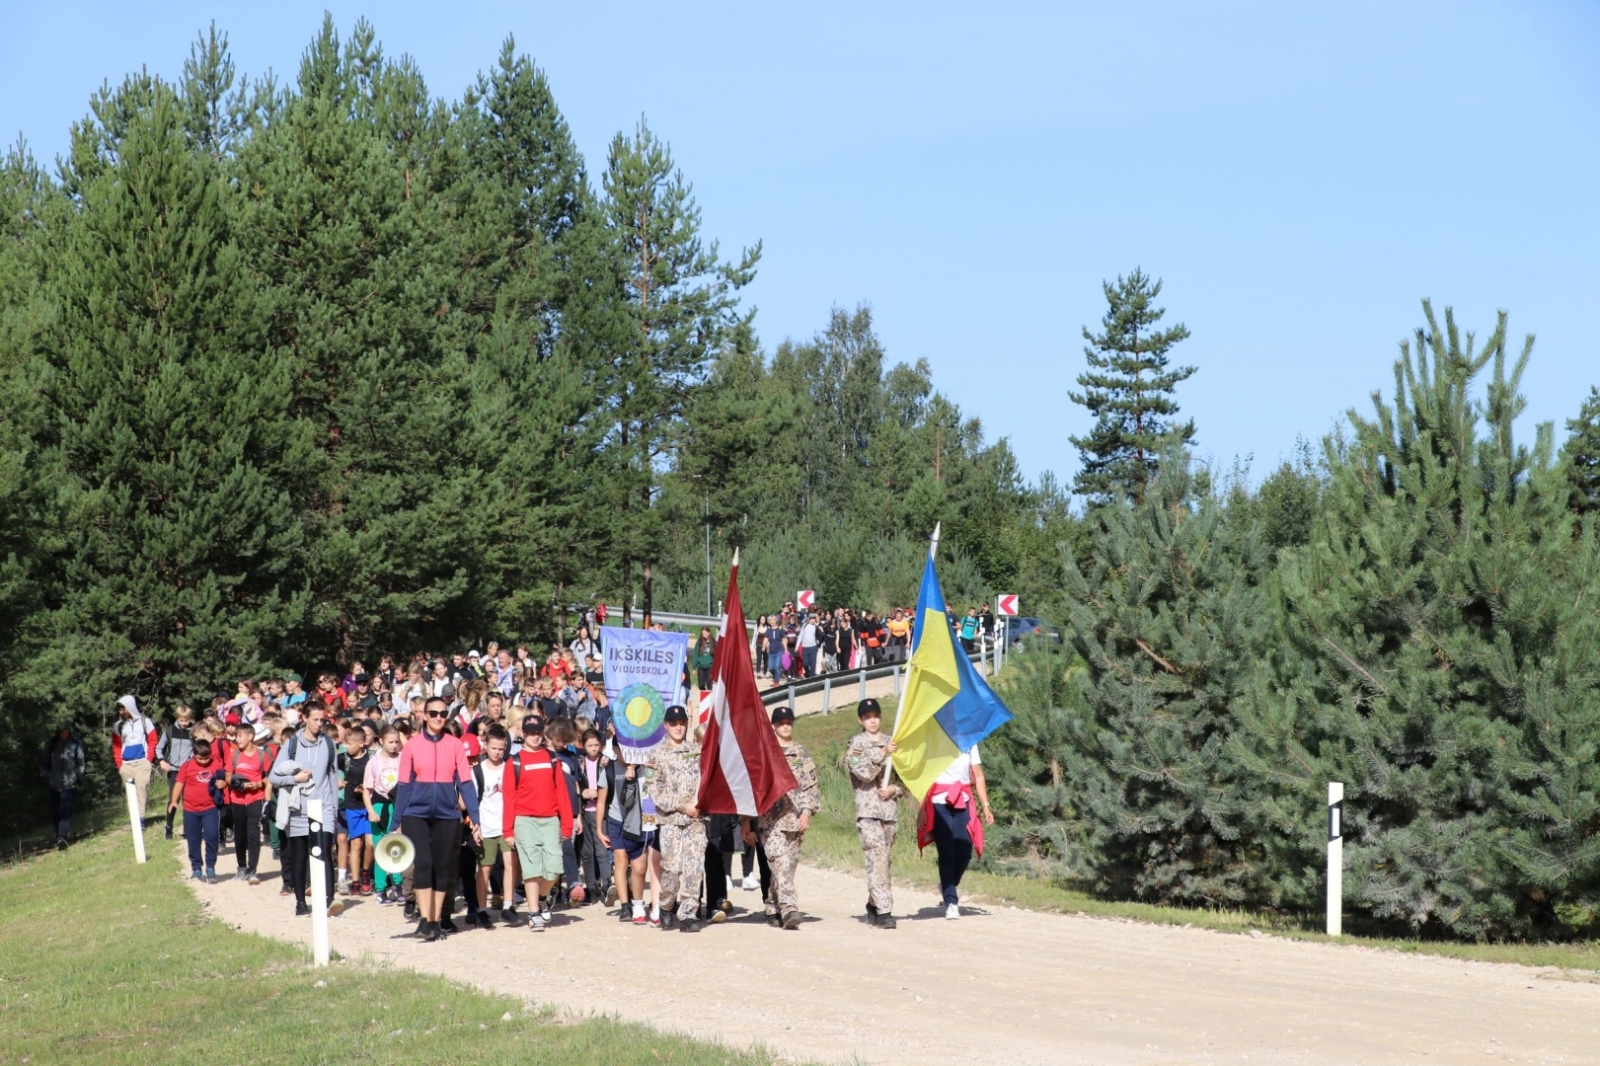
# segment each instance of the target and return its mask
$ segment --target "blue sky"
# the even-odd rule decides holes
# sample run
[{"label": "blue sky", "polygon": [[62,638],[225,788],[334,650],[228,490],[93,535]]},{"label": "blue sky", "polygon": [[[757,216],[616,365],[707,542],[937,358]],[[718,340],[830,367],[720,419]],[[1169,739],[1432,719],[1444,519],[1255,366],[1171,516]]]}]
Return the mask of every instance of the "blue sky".
[{"label": "blue sky", "polygon": [[891,359],[929,359],[938,387],[1014,445],[1026,473],[1071,476],[1077,461],[1067,437],[1089,421],[1066,397],[1083,365],[1080,327],[1099,324],[1102,281],[1137,267],[1164,279],[1168,321],[1184,321],[1194,335],[1175,356],[1200,368],[1178,397],[1197,425],[1201,453],[1224,465],[1251,456],[1256,477],[1391,382],[1396,343],[1418,325],[1424,295],[1484,334],[1504,307],[1514,336],[1539,335],[1527,378],[1528,420],[1566,420],[1600,377],[1600,195],[1600,4],[1428,2],[896,5],[681,5],[457,3],[210,5],[171,1],[157,5],[39,3],[6,13],[7,62],[0,66],[0,137],[23,135],[41,158],[55,157],[96,86],[140,67],[175,76],[197,30],[215,19],[242,70],[290,78],[326,7],[344,33],[366,13],[390,55],[414,55],[436,95],[455,99],[510,34],[544,68],[595,175],[610,137],[646,115],[696,187],[707,229],[728,252],[764,240],[762,275],[750,291],[765,344],[811,335],[834,305],[870,304]]}]

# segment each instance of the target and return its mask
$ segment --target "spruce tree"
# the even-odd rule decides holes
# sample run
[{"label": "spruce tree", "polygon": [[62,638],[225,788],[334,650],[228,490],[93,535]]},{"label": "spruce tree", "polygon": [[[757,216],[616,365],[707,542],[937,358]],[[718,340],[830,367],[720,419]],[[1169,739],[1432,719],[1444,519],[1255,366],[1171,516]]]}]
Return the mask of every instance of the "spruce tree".
[{"label": "spruce tree", "polygon": [[1196,372],[1194,367],[1169,367],[1169,350],[1190,335],[1182,323],[1165,329],[1157,328],[1166,311],[1154,305],[1163,285],[1137,270],[1102,286],[1108,305],[1099,336],[1083,329],[1089,370],[1076,378],[1083,391],[1068,394],[1072,401],[1085,407],[1096,421],[1086,436],[1069,438],[1079,451],[1082,466],[1074,481],[1074,492],[1102,504],[1125,495],[1139,500],[1157,467],[1158,457],[1169,434],[1184,447],[1194,443],[1194,423],[1173,421],[1180,409],[1173,396],[1176,386]]}]

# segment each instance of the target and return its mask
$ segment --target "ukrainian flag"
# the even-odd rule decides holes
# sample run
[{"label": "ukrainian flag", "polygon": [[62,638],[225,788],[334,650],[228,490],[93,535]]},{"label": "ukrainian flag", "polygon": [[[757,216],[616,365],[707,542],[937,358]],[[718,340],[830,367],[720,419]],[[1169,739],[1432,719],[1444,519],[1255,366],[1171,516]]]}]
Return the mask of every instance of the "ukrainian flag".
[{"label": "ukrainian flag", "polygon": [[924,573],[913,623],[912,650],[907,679],[893,735],[897,750],[892,757],[896,773],[921,804],[935,780],[956,758],[1013,717],[960,649],[945,612],[946,606],[930,552]]}]

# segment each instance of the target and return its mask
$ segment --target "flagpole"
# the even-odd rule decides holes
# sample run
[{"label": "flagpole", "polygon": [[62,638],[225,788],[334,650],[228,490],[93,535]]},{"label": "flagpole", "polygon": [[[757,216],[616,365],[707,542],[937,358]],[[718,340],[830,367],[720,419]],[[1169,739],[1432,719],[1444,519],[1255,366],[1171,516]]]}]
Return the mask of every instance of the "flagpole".
[{"label": "flagpole", "polygon": [[[935,558],[939,540],[942,523],[936,522],[935,528],[930,539],[929,556],[930,562]],[[881,787],[888,788],[893,769],[892,756],[886,762],[883,780]],[[897,704],[894,726],[891,730],[891,738],[898,727],[898,723],[903,707],[903,702],[905,689],[902,687],[900,700]],[[919,621],[913,617],[913,626]],[[908,679],[910,665],[908,656]]]}]

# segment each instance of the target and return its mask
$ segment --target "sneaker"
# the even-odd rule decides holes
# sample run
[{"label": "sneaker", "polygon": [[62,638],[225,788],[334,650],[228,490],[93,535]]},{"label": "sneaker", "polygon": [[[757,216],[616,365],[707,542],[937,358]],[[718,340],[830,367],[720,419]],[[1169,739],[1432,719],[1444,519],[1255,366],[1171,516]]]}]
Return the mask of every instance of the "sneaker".
[{"label": "sneaker", "polygon": [[425,920],[419,928],[419,935],[424,942],[433,942],[438,940],[441,935],[441,924]]},{"label": "sneaker", "polygon": [[248,884],[252,886],[257,886],[261,884],[261,879],[255,871],[248,871],[246,880]]},{"label": "sneaker", "polygon": [[192,869],[192,871],[190,880],[195,880],[204,881],[204,876],[203,871],[198,868]]},{"label": "sneaker", "polygon": [[437,925],[441,934],[453,934],[459,931],[457,927],[449,916],[442,916]]},{"label": "sneaker", "polygon": [[546,931],[549,922],[541,912],[536,912],[530,915],[528,924],[530,932],[539,933]]},{"label": "sneaker", "polygon": [[630,924],[635,920],[628,905],[625,903],[617,910],[619,921],[623,924]]},{"label": "sneaker", "polygon": [[648,923],[649,919],[642,903],[636,901],[633,905],[631,922],[635,925],[643,925]]},{"label": "sneaker", "polygon": [[759,889],[759,877],[753,874],[743,878],[742,886],[745,891],[753,891]]},{"label": "sneaker", "polygon": [[514,908],[509,906],[503,908],[500,912],[502,921],[509,925],[517,924],[519,918]]},{"label": "sneaker", "polygon": [[394,901],[389,896],[386,891],[377,894],[376,902],[381,906],[387,906],[392,905]]},{"label": "sneaker", "polygon": [[946,919],[951,920],[958,920],[961,916],[959,906],[955,903],[951,903],[946,906],[945,915]]},{"label": "sneaker", "polygon": [[701,923],[694,919],[685,919],[679,923],[678,928],[680,932],[689,933],[694,933],[700,931]]},{"label": "sneaker", "polygon": [[611,906],[617,903],[618,895],[617,886],[613,883],[605,886],[604,893],[604,902],[606,906]]},{"label": "sneaker", "polygon": [[277,861],[281,859],[280,850],[278,847],[271,847],[271,856],[274,861]]},{"label": "sneaker", "polygon": [[802,919],[799,911],[791,911],[783,916],[781,924],[783,929],[792,931],[801,929]]},{"label": "sneaker", "polygon": [[728,919],[728,911],[720,908],[712,910],[709,921],[713,924],[722,924]]},{"label": "sneaker", "polygon": [[540,900],[538,911],[546,923],[550,922],[553,916],[554,898],[554,892]]},{"label": "sneaker", "polygon": [[662,917],[658,912],[652,911],[648,917],[648,921],[651,926],[655,928],[660,928],[662,924]]},{"label": "sneaker", "polygon": [[360,894],[365,897],[374,895],[374,883],[370,880],[363,880],[360,889]]},{"label": "sneaker", "polygon": [[[171,841],[173,838],[174,831],[172,825],[168,824],[165,828],[164,835],[166,840]],[[58,846],[61,846],[62,841],[58,839]]]},{"label": "sneaker", "polygon": [[209,884],[218,884],[219,880],[216,875],[214,869],[207,869],[205,873],[205,881]]},{"label": "sneaker", "polygon": [[891,930],[897,927],[896,919],[892,916],[887,914],[879,914],[876,919],[875,925],[881,929]]},{"label": "sneaker", "polygon": [[418,937],[423,937],[431,923],[425,919],[420,919],[413,934]]},{"label": "sneaker", "polygon": [[248,881],[250,875],[245,869],[238,869],[236,873],[234,880],[241,882]]},{"label": "sneaker", "polygon": [[326,915],[330,918],[338,917],[345,910],[345,904],[341,901],[335,900],[329,903]]},{"label": "sneaker", "polygon": [[731,901],[727,899],[722,899],[718,905],[718,910],[726,916],[731,915],[733,908]]},{"label": "sneaker", "polygon": [[296,902],[295,913],[296,917],[310,916],[311,911],[309,905],[303,902]]},{"label": "sneaker", "polygon": [[491,930],[494,926],[493,922],[487,910],[480,910],[476,916],[476,923],[478,927],[484,930]]},{"label": "sneaker", "polygon": [[55,848],[59,851],[66,851],[69,845],[66,837],[58,837],[55,842]]},{"label": "sneaker", "polygon": [[660,916],[660,919],[651,923],[664,931],[671,931],[675,926],[677,922],[675,914],[669,912]]},{"label": "sneaker", "polygon": [[407,900],[404,907],[403,913],[405,920],[415,920],[419,917],[419,913],[416,904],[414,900]]}]

